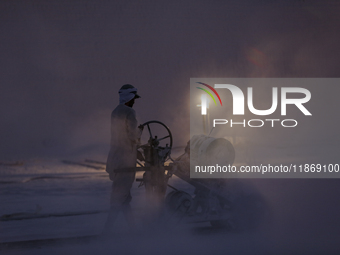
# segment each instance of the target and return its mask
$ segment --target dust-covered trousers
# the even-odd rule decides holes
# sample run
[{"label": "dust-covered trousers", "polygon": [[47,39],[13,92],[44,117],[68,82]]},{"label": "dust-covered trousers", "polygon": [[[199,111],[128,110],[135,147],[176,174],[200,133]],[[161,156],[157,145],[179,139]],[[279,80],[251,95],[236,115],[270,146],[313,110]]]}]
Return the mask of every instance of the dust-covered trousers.
[{"label": "dust-covered trousers", "polygon": [[111,194],[110,201],[111,209],[115,209],[119,210],[120,209],[124,206],[129,204],[131,201],[132,197],[130,191],[135,178],[135,172],[128,172],[126,173],[114,173],[112,177],[113,181]]}]

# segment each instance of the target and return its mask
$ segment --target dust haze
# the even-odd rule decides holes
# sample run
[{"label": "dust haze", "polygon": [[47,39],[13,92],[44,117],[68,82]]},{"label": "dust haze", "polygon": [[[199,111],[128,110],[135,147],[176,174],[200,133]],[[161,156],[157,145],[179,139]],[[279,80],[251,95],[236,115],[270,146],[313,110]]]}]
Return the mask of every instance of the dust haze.
[{"label": "dust haze", "polygon": [[140,123],[154,119],[162,121],[173,131],[176,145],[184,145],[189,138],[188,86],[190,77],[337,77],[339,60],[337,49],[339,42],[337,13],[339,6],[333,1],[215,1],[211,2],[195,1],[164,3],[150,1],[139,3],[132,1],[47,1],[2,1],[0,5],[1,15],[1,88],[1,155],[9,158],[68,153],[84,148],[106,146],[109,140],[109,114],[118,102],[118,90],[125,82],[137,86],[142,97],[135,106]]},{"label": "dust haze", "polygon": [[[174,146],[184,146],[189,139],[189,85],[191,77],[278,78],[316,78],[339,77],[340,53],[339,18],[340,6],[337,1],[298,0],[192,1],[75,1],[5,1],[0,2],[0,66],[1,70],[0,117],[0,160],[15,160],[36,157],[62,157],[87,153],[105,158],[109,150],[110,130],[110,114],[118,103],[118,90],[124,84],[129,83],[135,86],[142,98],[137,100],[134,106],[140,123],[156,119],[168,125],[174,135]],[[326,243],[327,236],[339,236],[340,222],[338,217],[340,210],[338,198],[340,187],[338,180],[284,180],[253,180],[254,184],[270,201],[275,214],[275,223],[269,232],[275,240],[275,247],[280,247],[288,242],[293,243],[292,249],[298,251],[315,240]],[[340,87],[332,89],[332,93],[325,93],[320,86],[312,96],[312,114],[323,117],[325,124],[305,130],[305,136],[319,134],[311,143],[312,147],[304,146],[303,153],[308,155],[319,142],[333,147],[332,153],[337,154],[339,150],[337,131],[339,125],[338,102]],[[276,144],[287,142],[287,137],[283,136],[275,139]],[[301,240],[301,246],[287,237],[292,235]],[[215,245],[217,241],[211,238],[207,244]],[[179,246],[188,251],[184,242]],[[223,236],[219,235],[217,239],[223,241]],[[220,250],[228,249],[221,244]],[[242,238],[233,237],[241,243]]]}]

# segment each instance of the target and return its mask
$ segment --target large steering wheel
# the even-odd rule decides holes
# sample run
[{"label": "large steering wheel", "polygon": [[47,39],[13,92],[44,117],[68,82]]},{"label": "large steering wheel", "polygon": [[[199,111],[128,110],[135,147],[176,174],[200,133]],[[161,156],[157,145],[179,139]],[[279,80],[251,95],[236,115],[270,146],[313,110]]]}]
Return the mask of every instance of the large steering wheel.
[{"label": "large steering wheel", "polygon": [[[165,167],[158,167],[160,163],[164,164],[165,162],[170,156],[173,140],[171,132],[169,128],[163,123],[159,121],[152,120],[145,123],[141,125],[143,130],[147,127],[149,138],[147,143],[138,147],[143,150],[143,154],[137,149],[137,162],[141,167],[141,171],[145,170],[145,172],[142,179],[135,179],[138,181],[142,181],[140,186],[145,183],[146,192],[150,195],[152,194],[159,198],[164,197],[166,191],[168,178],[171,176],[165,175]],[[138,152],[142,154],[143,160],[138,159]],[[166,142],[166,146],[160,146],[160,141]],[[156,136],[156,132],[161,135],[159,138]],[[138,160],[145,162],[143,166]],[[153,130],[150,128],[155,127]]]},{"label": "large steering wheel", "polygon": [[[143,131],[146,125],[149,133],[149,142],[152,142],[154,146],[155,145],[158,145],[160,141],[164,140],[165,139],[169,139],[169,144],[167,145],[171,148],[170,149],[172,148],[173,140],[171,132],[169,128],[163,123],[159,121],[154,120],[146,122],[143,125],[142,123],[143,129]],[[150,124],[154,124],[158,124],[162,126],[166,129],[167,133],[168,134],[163,137],[159,138],[157,136],[153,136],[153,134],[150,127]],[[141,145],[140,147],[152,145],[148,143],[148,144]]]}]

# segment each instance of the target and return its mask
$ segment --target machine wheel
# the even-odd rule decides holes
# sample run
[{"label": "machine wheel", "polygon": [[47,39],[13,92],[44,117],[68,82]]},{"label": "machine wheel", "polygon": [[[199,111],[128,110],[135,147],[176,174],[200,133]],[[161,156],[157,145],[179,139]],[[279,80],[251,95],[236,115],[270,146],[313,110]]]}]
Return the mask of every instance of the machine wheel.
[{"label": "machine wheel", "polygon": [[262,223],[265,217],[268,216],[268,207],[264,199],[259,195],[253,194],[241,197],[235,201],[232,205],[232,215],[229,219],[225,220],[220,220],[210,221],[211,226],[218,228],[223,228],[234,231],[242,231],[254,229],[258,228]]},{"label": "machine wheel", "polygon": [[[169,144],[167,145],[171,148],[170,149],[172,148],[173,140],[171,132],[169,128],[163,123],[159,121],[151,120],[153,121],[144,122],[146,123],[142,124],[143,127],[147,126],[147,127],[149,134],[149,140],[155,141],[159,143],[161,141],[165,139],[169,139]],[[162,126],[166,129],[167,133],[168,134],[161,138],[157,138],[157,136],[153,136],[153,134],[150,127],[151,125],[152,124],[157,124]],[[146,146],[144,145],[143,145],[139,147]]]},{"label": "machine wheel", "polygon": [[180,215],[184,215],[189,211],[192,206],[193,202],[191,195],[183,191],[172,191],[166,196],[165,201],[165,205],[169,212],[174,213]]}]

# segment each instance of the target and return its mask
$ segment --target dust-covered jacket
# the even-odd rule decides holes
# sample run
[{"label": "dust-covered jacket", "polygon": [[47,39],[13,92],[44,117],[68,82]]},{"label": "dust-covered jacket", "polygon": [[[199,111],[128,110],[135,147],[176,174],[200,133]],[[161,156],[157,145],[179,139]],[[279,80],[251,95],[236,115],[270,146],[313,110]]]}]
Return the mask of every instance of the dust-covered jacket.
[{"label": "dust-covered jacket", "polygon": [[113,111],[111,115],[111,142],[110,149],[107,160],[106,170],[110,175],[111,181],[114,174],[115,169],[131,168],[136,166],[137,152],[137,145],[139,141],[140,137],[140,131],[137,127],[137,122],[135,110],[123,104],[119,104]]}]

